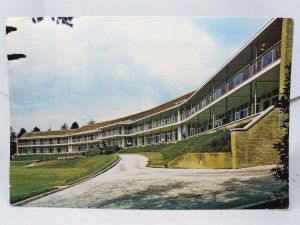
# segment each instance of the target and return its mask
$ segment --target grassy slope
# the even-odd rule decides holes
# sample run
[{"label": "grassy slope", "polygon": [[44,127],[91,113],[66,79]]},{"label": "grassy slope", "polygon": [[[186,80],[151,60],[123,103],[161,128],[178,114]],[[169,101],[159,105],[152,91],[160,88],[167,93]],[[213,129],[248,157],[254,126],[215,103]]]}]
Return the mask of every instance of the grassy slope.
[{"label": "grassy slope", "polygon": [[48,191],[56,189],[56,186],[62,186],[71,184],[79,181],[96,174],[106,168],[118,159],[118,155],[106,155],[104,156],[99,156],[86,158],[74,159],[67,162],[48,165],[43,166],[31,167],[25,168],[25,166],[31,164],[32,161],[11,161],[10,173],[11,197],[11,203],[19,201]]},{"label": "grassy slope", "polygon": [[220,130],[215,132],[201,135],[197,136],[172,144],[150,145],[152,146],[130,148],[122,151],[122,153],[137,153],[142,154],[148,157],[149,159],[148,165],[158,167],[164,167],[166,163],[179,157],[187,153],[193,153],[216,152],[226,152],[230,151],[231,146],[230,141],[230,130]]},{"label": "grassy slope", "polygon": [[164,163],[163,156],[160,152],[160,151],[169,146],[173,144],[159,144],[157,145],[153,145],[142,147],[135,147],[127,149],[123,149],[120,153],[128,153],[132,154],[136,153],[137,154],[141,154],[147,157],[148,157],[148,165],[158,167],[164,167]]},{"label": "grassy slope", "polygon": [[213,133],[201,135],[184,140],[170,146],[161,150],[161,153],[165,162],[166,163],[179,157],[187,153],[193,153],[216,152],[226,152],[230,151],[231,147],[230,142],[230,131],[228,130],[220,130],[218,131]]}]

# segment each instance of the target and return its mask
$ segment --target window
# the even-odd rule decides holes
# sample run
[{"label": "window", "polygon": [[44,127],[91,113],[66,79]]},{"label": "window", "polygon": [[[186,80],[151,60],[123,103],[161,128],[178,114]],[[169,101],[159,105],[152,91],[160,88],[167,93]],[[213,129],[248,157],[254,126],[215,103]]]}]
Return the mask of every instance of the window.
[{"label": "window", "polygon": [[235,120],[239,120],[240,118],[240,112],[236,112],[235,115]]},{"label": "window", "polygon": [[201,104],[201,108],[204,108],[206,105],[206,100],[202,100],[200,104]]},{"label": "window", "polygon": [[242,73],[239,73],[239,74],[235,76],[233,80],[234,84],[234,87],[239,86],[237,85],[241,84],[242,80]]},{"label": "window", "polygon": [[278,102],[278,97],[276,96],[272,98],[272,105],[276,105]]},{"label": "window", "polygon": [[266,110],[270,105],[270,101],[268,100],[264,102],[263,105],[263,110]]},{"label": "window", "polygon": [[250,108],[247,108],[243,110],[243,117],[241,118],[248,117],[250,114]]},{"label": "window", "polygon": [[269,52],[262,57],[262,68],[264,68],[270,64],[272,63],[272,51]]},{"label": "window", "polygon": [[218,89],[214,92],[214,96],[215,100],[221,97],[221,89],[220,88]]},{"label": "window", "polygon": [[194,106],[191,110],[191,112],[193,115],[196,111],[195,107]]}]

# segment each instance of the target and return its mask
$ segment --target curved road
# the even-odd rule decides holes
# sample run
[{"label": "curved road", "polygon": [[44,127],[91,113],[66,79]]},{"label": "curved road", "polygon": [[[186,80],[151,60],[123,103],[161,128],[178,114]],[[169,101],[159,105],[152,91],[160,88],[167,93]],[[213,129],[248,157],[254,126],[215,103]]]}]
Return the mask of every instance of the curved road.
[{"label": "curved road", "polygon": [[116,166],[104,173],[85,182],[25,204],[25,206],[60,207],[99,208],[121,208],[144,209],[218,209],[231,208],[246,204],[254,203],[258,201],[268,200],[272,193],[279,186],[269,173],[272,166],[262,166],[258,167],[234,170],[177,169],[161,169],[144,167],[148,161],[146,157],[139,155],[122,155],[122,158]]}]

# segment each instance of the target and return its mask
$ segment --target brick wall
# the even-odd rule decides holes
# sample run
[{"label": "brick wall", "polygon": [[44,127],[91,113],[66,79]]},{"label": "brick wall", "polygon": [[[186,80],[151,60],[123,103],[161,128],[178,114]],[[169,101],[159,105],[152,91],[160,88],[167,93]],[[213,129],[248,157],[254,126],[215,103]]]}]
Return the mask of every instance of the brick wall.
[{"label": "brick wall", "polygon": [[278,162],[279,156],[277,152],[273,147],[273,144],[277,142],[282,138],[284,134],[284,130],[281,128],[283,116],[278,108],[275,108],[267,114],[256,123],[247,130],[231,130],[231,140],[232,168],[239,168],[262,165],[275,164]]},{"label": "brick wall", "polygon": [[188,153],[176,159],[171,161],[167,164],[168,168],[193,168],[197,169],[201,168],[206,169],[217,169],[232,168],[231,163],[231,156],[229,152],[220,152],[218,153]]},{"label": "brick wall", "polygon": [[283,94],[283,90],[285,82],[285,75],[287,71],[286,70],[285,65],[288,65],[292,60],[292,54],[293,34],[293,21],[292,19],[284,18],[283,21],[282,27],[281,46],[281,55],[280,74],[279,90],[281,94],[282,92]]}]

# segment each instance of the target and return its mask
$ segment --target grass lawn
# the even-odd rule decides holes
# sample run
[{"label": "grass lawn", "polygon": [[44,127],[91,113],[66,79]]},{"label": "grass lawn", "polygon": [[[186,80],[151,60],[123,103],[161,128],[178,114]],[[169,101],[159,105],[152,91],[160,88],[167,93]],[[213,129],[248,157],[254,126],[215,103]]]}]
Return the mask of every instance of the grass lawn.
[{"label": "grass lawn", "polygon": [[215,132],[200,135],[192,137],[188,139],[183,140],[176,143],[168,144],[162,143],[164,144],[153,145],[142,147],[135,147],[122,150],[121,153],[138,154],[144,155],[149,158],[148,165],[155,167],[164,167],[169,162],[185,154],[190,153],[196,153],[219,152],[229,152],[231,149],[231,135],[229,129],[222,129]]},{"label": "grass lawn", "polygon": [[21,155],[15,156],[14,161],[23,161],[25,160],[34,161],[32,160],[39,161],[54,160],[60,158],[82,157],[82,154],[80,153],[63,153],[61,154],[31,154]]},{"label": "grass lawn", "polygon": [[164,163],[163,156],[161,153],[157,152],[141,152],[143,153],[138,153],[145,156],[148,158],[148,165],[154,167],[164,167]]},{"label": "grass lawn", "polygon": [[39,194],[56,189],[57,189],[57,186],[62,186],[71,184],[80,181],[93,175],[103,170],[119,159],[118,155],[114,154],[112,155],[104,155],[92,157],[73,159],[66,162],[60,162],[53,164],[30,167],[25,167],[33,162],[35,160],[17,161],[11,161],[10,166],[10,198],[11,204]]}]

